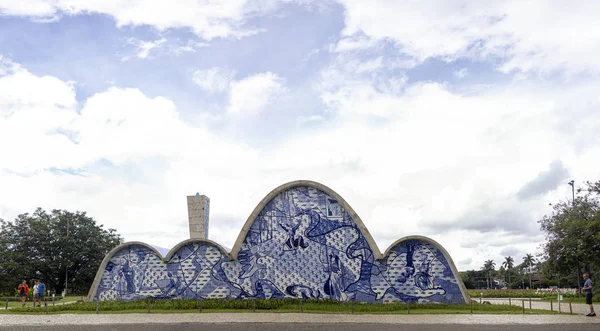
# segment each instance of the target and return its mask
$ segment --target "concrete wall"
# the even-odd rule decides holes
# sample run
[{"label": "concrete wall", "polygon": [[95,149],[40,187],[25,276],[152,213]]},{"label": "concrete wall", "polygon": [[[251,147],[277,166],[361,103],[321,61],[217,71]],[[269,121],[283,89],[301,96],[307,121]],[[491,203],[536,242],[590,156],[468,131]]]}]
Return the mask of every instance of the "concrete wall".
[{"label": "concrete wall", "polygon": [[[463,303],[467,301],[466,291],[448,254],[440,245],[427,237],[409,237],[398,240],[384,254],[380,253],[361,221],[342,198],[329,189],[317,183],[298,182],[271,193],[257,208],[244,227],[239,242],[229,254],[216,243],[199,239],[190,239],[179,244],[164,258],[150,247],[141,243],[124,244],[111,252],[102,264],[89,298],[130,300],[148,297],[161,298],[270,298],[295,297],[333,299],[341,301],[355,300],[365,302],[430,302]],[[390,224],[398,224],[398,220],[390,220]]]}]

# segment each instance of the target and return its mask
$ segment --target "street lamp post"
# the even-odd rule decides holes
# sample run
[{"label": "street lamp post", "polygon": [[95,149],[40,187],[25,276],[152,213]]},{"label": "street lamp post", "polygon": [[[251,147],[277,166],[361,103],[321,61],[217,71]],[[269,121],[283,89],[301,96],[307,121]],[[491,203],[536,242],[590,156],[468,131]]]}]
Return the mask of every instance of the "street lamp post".
[{"label": "street lamp post", "polygon": [[[67,295],[68,279],[68,266],[66,262],[65,263],[65,280],[64,297],[68,296]],[[67,239],[69,236],[69,220],[67,217]]]},{"label": "street lamp post", "polygon": [[575,200],[574,193],[574,180],[572,180],[569,182],[568,183],[572,188],[572,204],[574,204],[574,198]]},{"label": "street lamp post", "polygon": [[[581,286],[580,281],[580,277],[579,272],[580,274],[580,270],[579,261],[577,264],[577,276],[578,288],[580,292]],[[575,199],[574,194],[574,179],[567,183],[572,187],[572,205],[574,206]]]}]

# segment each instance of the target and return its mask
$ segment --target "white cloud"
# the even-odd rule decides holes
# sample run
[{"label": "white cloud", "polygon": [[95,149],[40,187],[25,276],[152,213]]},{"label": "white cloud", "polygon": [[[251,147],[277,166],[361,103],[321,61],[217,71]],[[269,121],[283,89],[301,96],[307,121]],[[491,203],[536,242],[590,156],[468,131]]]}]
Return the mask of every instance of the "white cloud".
[{"label": "white cloud", "polygon": [[[163,38],[153,41],[143,41],[132,38],[128,40],[129,44],[136,46],[136,56],[141,59],[145,59],[149,56],[151,51],[154,49],[163,47],[163,45],[167,40]],[[123,60],[127,60],[126,56]]]},{"label": "white cloud", "polygon": [[[472,258],[458,268],[477,267],[489,258],[501,258],[502,247],[508,244],[524,253],[533,251],[541,238],[499,231],[487,233],[471,229],[476,219],[460,222],[461,217],[481,211],[478,206],[495,201],[491,208],[512,210],[515,196],[525,184],[538,177],[558,156],[577,178],[593,178],[594,172],[588,165],[600,162],[600,149],[594,146],[577,151],[571,132],[552,125],[570,113],[566,110],[572,101],[587,97],[598,85],[560,87],[561,93],[514,86],[469,96],[452,93],[443,85],[431,83],[408,85],[401,95],[374,94],[365,99],[350,92],[341,98],[349,98],[366,109],[375,108],[391,109],[383,114],[386,121],[374,126],[349,113],[352,103],[344,99],[336,101],[348,107],[331,121],[321,121],[320,126],[274,143],[272,148],[258,150],[203,128],[191,127],[182,121],[173,102],[161,97],[150,98],[137,89],[112,88],[94,95],[78,106],[71,84],[54,78],[34,76],[23,69],[11,69],[10,73],[0,79],[3,88],[13,87],[13,93],[0,95],[2,114],[0,125],[3,129],[19,125],[24,128],[2,137],[3,145],[0,196],[0,214],[5,220],[38,207],[84,210],[108,227],[115,227],[130,240],[141,240],[168,248],[187,237],[185,195],[200,192],[211,197],[211,239],[231,247],[245,219],[263,196],[281,183],[301,178],[317,180],[333,188],[351,204],[365,222],[382,250],[400,237],[411,234],[427,235],[443,244],[456,261]],[[549,201],[562,197],[561,188],[528,201],[521,215],[527,229],[535,228]],[[589,124],[592,115],[571,118],[580,129],[579,134],[593,136],[600,128]],[[56,126],[74,132],[75,143],[68,139],[52,139]],[[18,117],[33,111],[40,117],[42,109],[48,113],[47,120],[34,123]],[[73,169],[82,174],[54,173],[50,168]],[[587,109],[595,109],[599,102],[588,99]],[[272,81],[277,81],[275,74],[258,74]],[[36,96],[28,104],[21,101],[27,96]],[[477,247],[477,254],[460,244]],[[164,224],[172,224],[169,231],[164,231]],[[275,86],[267,84],[250,84],[250,86]],[[507,221],[498,218],[499,227]]]},{"label": "white cloud", "polygon": [[71,15],[92,13],[109,15],[114,18],[118,26],[130,26],[149,25],[161,30],[172,28],[190,28],[198,35],[207,40],[223,37],[241,37],[257,33],[259,30],[243,27],[247,16],[271,10],[276,3],[272,1],[261,1],[257,4],[244,0],[230,0],[226,1],[214,0],[201,1],[197,0],[163,1],[125,0],[108,1],[102,0],[32,0],[22,1],[0,0],[0,14],[9,15],[37,17],[46,17],[66,14]]},{"label": "white cloud", "polygon": [[[600,163],[597,81],[577,80],[567,86],[525,78],[504,85],[454,86],[435,81],[413,82],[399,68],[435,57],[450,61],[460,57],[494,59],[500,56],[500,70],[521,70],[524,78],[535,72],[562,70],[572,73],[598,67],[591,59],[597,43],[593,33],[587,44],[561,40],[560,34],[540,37],[515,8],[524,9],[518,2],[480,6],[471,2],[458,9],[446,1],[426,12],[418,1],[404,11],[400,2],[346,3],[347,35],[330,50],[335,51],[333,63],[320,74],[318,86],[299,86],[295,77],[285,79],[263,67],[256,74],[236,79],[233,70],[216,67],[195,71],[194,82],[208,93],[223,93],[225,116],[221,116],[218,129],[204,124],[193,126],[181,119],[177,103],[162,96],[150,96],[138,89],[113,87],[76,102],[75,83],[32,73],[0,57],[0,210],[0,217],[8,219],[37,207],[85,210],[108,227],[115,227],[129,240],[139,240],[169,248],[187,237],[185,195],[200,192],[211,197],[211,239],[231,248],[242,225],[256,204],[275,187],[295,179],[316,179],[337,191],[353,206],[383,249],[400,237],[411,234],[428,235],[448,248],[455,261],[464,261],[458,268],[479,268],[485,259],[500,259],[507,245],[522,253],[532,253],[541,240],[536,222],[548,209],[548,203],[571,196],[567,185],[517,201],[525,185],[540,177],[557,159],[575,179],[597,180],[597,169],[589,165]],[[160,4],[148,3],[148,13],[137,10],[140,3],[58,2],[49,9],[36,9],[38,16],[63,14],[55,10],[73,5],[71,13],[107,13],[123,25],[147,24],[163,28],[192,25],[195,32],[209,39],[218,36],[235,36],[245,32],[244,24],[249,8],[197,13],[198,23],[179,13],[182,3],[178,2],[161,17],[155,16]],[[299,89],[317,91],[329,112],[311,103],[305,113],[291,115],[297,121],[287,134],[272,140],[270,118],[266,111],[283,95],[296,93],[292,99],[302,105]],[[222,127],[261,122],[269,143],[252,145],[243,133],[237,141]],[[171,49],[170,43],[153,41],[139,49],[143,58]],[[572,33],[559,17],[550,15],[565,35]],[[531,20],[545,28],[548,24],[544,14]],[[390,45],[403,53],[397,59],[389,55]],[[587,24],[585,14],[574,26],[576,30]],[[564,49],[551,54],[552,45],[564,44]],[[258,115],[256,122],[246,121],[245,115]],[[203,4],[188,2],[193,11]],[[565,10],[567,18],[580,9]],[[217,8],[217,2],[205,2],[211,8]],[[12,5],[0,1],[0,9]],[[11,6],[13,12],[25,11]],[[192,116],[210,116],[201,112]],[[515,228],[527,233],[515,234]]]},{"label": "white cloud", "polygon": [[331,49],[332,51],[337,52],[346,52],[362,50],[368,49],[374,47],[376,44],[376,40],[363,35],[357,34],[351,34],[340,39]]},{"label": "white cloud", "polygon": [[287,91],[282,78],[276,74],[271,72],[265,72],[251,75],[239,80],[234,80],[236,72],[226,68],[214,67],[209,69],[195,70],[193,77],[193,82],[209,94],[220,93],[227,93],[228,99],[227,109],[225,114],[231,118],[243,118],[248,115],[254,115],[258,114],[278,98],[284,95]]},{"label": "white cloud", "polygon": [[166,54],[179,56],[180,55],[187,52],[191,53],[195,53],[199,47],[207,47],[209,44],[190,40],[189,40],[184,44],[178,44],[178,40],[167,40],[166,38],[162,38],[152,41],[146,41],[133,38],[129,38],[126,42],[127,45],[131,45],[135,47],[134,55],[128,54],[121,57],[121,61],[125,62],[129,60],[133,57],[136,57],[140,59],[146,59],[151,58],[159,54]]},{"label": "white cloud", "polygon": [[324,121],[325,119],[323,116],[319,115],[311,115],[309,116],[303,116],[298,118],[298,122],[304,124],[304,123],[319,122]]},{"label": "white cloud", "polygon": [[276,74],[269,72],[253,75],[231,83],[230,97],[229,106],[227,112],[231,115],[240,115],[255,114],[261,111],[268,103],[272,99],[280,95],[286,91],[281,78]]},{"label": "white cloud", "polygon": [[170,52],[178,56],[186,52],[195,53],[196,53],[197,49],[200,48],[209,46],[209,44],[200,42],[197,42],[189,39],[185,46],[175,46],[170,49]]},{"label": "white cloud", "polygon": [[[54,77],[45,76],[41,77],[35,76],[19,66],[6,61],[4,76],[0,74],[0,131],[0,144],[2,151],[2,167],[17,172],[27,172],[46,167],[68,165],[68,161],[60,158],[69,151],[63,149],[68,143],[69,139],[65,135],[60,134],[75,117],[74,108],[76,104],[73,83],[62,81]],[[52,158],[58,158],[57,163],[52,162]]]},{"label": "white cloud", "polygon": [[[341,174],[338,179],[322,174],[346,198],[357,196],[349,201],[367,224],[382,250],[399,237],[399,233],[428,235],[444,244],[456,259],[473,253],[459,247],[460,240],[448,240],[444,232],[450,229],[466,238],[475,236],[482,247],[482,253],[460,268],[480,267],[488,258],[501,259],[500,249],[489,246],[485,237],[502,235],[514,239],[522,254],[534,252],[543,238],[539,235],[537,222],[548,210],[548,203],[563,198],[560,193],[563,187],[527,202],[519,201],[516,196],[523,186],[539,176],[558,158],[566,164],[575,178],[597,178],[580,162],[600,162],[600,150],[592,142],[597,140],[594,130],[600,130],[598,122],[593,119],[600,100],[592,95],[597,83],[584,82],[565,91],[563,84],[536,87],[529,82],[516,82],[508,86],[489,86],[484,89],[463,94],[451,91],[448,86],[437,83],[419,83],[403,86],[399,93],[377,89],[376,83],[344,71],[343,64],[323,71],[321,88],[323,101],[338,114],[336,129],[309,137],[299,137],[296,142],[286,144],[291,154],[277,157],[281,161],[296,154],[312,156],[296,162],[298,169],[314,172],[324,163]],[[575,132],[560,127],[565,121],[582,130],[579,144],[575,139]],[[359,171],[343,166],[353,155],[358,159]],[[385,120],[384,124],[366,125],[373,115]],[[332,152],[340,161],[333,164],[324,162]],[[528,239],[517,236],[516,231],[530,234]],[[311,151],[299,152],[303,146],[312,146]],[[399,231],[390,231],[390,224],[395,224]],[[271,164],[276,169],[283,168],[284,164]],[[574,147],[583,143],[587,148]],[[573,109],[578,109],[577,115],[572,114]],[[339,137],[345,137],[342,145]]]},{"label": "white cloud", "polygon": [[370,72],[375,71],[382,68],[383,66],[383,58],[380,56],[375,59],[360,63],[357,64],[355,69],[357,73],[366,73]]},{"label": "white cloud", "polygon": [[468,74],[468,68],[463,68],[459,70],[457,70],[453,72],[454,76],[460,79],[461,79],[467,76]]},{"label": "white cloud", "polygon": [[[431,58],[440,58],[447,61],[463,58],[503,59],[497,69],[506,72],[517,71],[547,74],[557,71],[564,71],[569,75],[587,71],[600,71],[600,66],[594,57],[600,50],[600,27],[596,22],[596,15],[600,10],[600,3],[589,1],[564,2],[532,1],[475,2],[463,0],[455,1],[430,1],[412,2],[388,0],[335,0],[344,6],[346,28],[341,39],[331,49],[337,52],[357,51],[371,49],[383,41],[395,44],[400,52],[410,58],[400,60],[398,65],[410,67]],[[161,31],[172,28],[190,28],[199,36],[207,40],[226,37],[243,37],[261,31],[245,25],[252,16],[269,14],[286,1],[262,0],[258,1],[240,0],[223,1],[211,0],[207,1],[185,0],[173,2],[163,1],[123,0],[112,1],[94,0],[87,1],[73,0],[34,0],[22,1],[0,0],[0,15],[14,15],[40,18],[91,13],[108,15],[114,18],[118,26],[143,25],[155,27]],[[296,0],[309,8],[313,5],[311,1]]]},{"label": "white cloud", "polygon": [[210,94],[215,93],[225,92],[229,90],[230,84],[233,80],[235,76],[235,71],[225,68],[213,67],[213,68],[201,70],[196,70],[193,75],[193,79],[194,83]]},{"label": "white cloud", "polygon": [[4,0],[0,0],[0,15],[28,16],[39,17],[44,17],[53,16],[56,12],[55,5],[55,1],[41,0],[28,0],[22,1]]},{"label": "white cloud", "polygon": [[367,48],[379,41],[393,41],[401,52],[420,62],[433,58],[440,58],[449,61],[459,58],[501,58],[503,62],[498,69],[504,72],[516,71],[547,73],[563,70],[568,74],[590,71],[600,72],[600,63],[595,59],[600,50],[600,27],[597,23],[597,14],[600,10],[600,3],[587,1],[565,2],[531,1],[477,2],[467,1],[428,1],[412,2],[388,0],[376,0],[367,2],[359,0],[337,0],[345,6],[346,26],[343,39],[336,46],[336,51],[344,51]]},{"label": "white cloud", "polygon": [[[191,127],[180,120],[175,106],[170,100],[160,97],[150,98],[137,89],[124,89],[113,87],[89,97],[83,104],[77,105],[73,85],[53,77],[38,77],[15,65],[6,76],[0,77],[0,88],[4,93],[0,94],[0,183],[0,217],[9,220],[19,213],[31,211],[38,206],[48,209],[63,208],[74,210],[85,210],[108,227],[115,227],[130,240],[139,239],[169,247],[186,237],[185,202],[184,195],[204,190],[220,200],[216,214],[229,210],[223,205],[228,200],[226,187],[219,188],[220,183],[229,183],[234,176],[255,177],[253,168],[247,168],[246,164],[256,164],[256,153],[243,143],[233,143],[225,137],[219,137],[202,128]],[[173,224],[172,233],[164,233],[164,224]],[[232,167],[238,167],[231,176]]]},{"label": "white cloud", "polygon": [[103,158],[118,166],[127,162],[149,156],[161,156],[168,157],[176,155],[177,151],[173,149],[174,145],[189,138],[188,128],[178,119],[178,115],[175,105],[169,100],[161,97],[149,98],[137,89],[123,89],[112,87],[105,91],[88,98],[80,114],[70,128],[78,132],[77,139],[80,157],[88,164]]}]

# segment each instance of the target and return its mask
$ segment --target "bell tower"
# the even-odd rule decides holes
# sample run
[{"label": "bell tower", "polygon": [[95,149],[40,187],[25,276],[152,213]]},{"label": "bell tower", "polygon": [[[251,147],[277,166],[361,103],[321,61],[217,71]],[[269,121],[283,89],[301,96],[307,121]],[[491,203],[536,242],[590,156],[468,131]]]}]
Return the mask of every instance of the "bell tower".
[{"label": "bell tower", "polygon": [[209,219],[209,212],[210,200],[207,196],[196,193],[196,195],[188,196],[187,195],[188,214],[190,234],[190,239],[208,239]]}]

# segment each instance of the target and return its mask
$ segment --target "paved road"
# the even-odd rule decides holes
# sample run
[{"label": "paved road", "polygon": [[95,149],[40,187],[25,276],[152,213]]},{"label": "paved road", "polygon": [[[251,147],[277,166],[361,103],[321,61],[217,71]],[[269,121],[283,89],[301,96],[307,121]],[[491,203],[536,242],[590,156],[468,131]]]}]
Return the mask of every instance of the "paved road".
[{"label": "paved road", "polygon": [[[67,325],[45,326],[0,326],[0,330],[31,331],[43,330],[48,331],[96,331],[111,331],[115,330],[134,331],[145,331],[172,330],[176,331],[199,330],[230,331],[304,331],[312,330],[321,331],[362,331],[367,330],[396,331],[400,328],[404,330],[433,331],[480,331],[502,331],[507,329],[507,325],[491,325],[437,324],[406,324],[401,326],[394,324],[372,324],[350,323],[325,324],[305,323],[222,323],[218,324],[198,323],[176,323],[172,324],[119,324],[97,325]],[[519,331],[523,330],[534,331],[561,331],[566,330],[589,331],[598,331],[598,324],[561,324],[559,325],[510,325],[510,331]]]},{"label": "paved road", "polygon": [[21,326],[25,324],[32,327],[42,326],[46,328],[57,326],[63,327],[92,326],[120,325],[125,328],[129,325],[157,325],[164,324],[175,325],[200,324],[220,326],[224,324],[251,325],[271,325],[275,323],[289,324],[326,325],[333,327],[337,325],[356,324],[376,324],[384,329],[390,325],[402,326],[407,325],[463,325],[467,326],[510,325],[543,325],[548,326],[580,324],[593,325],[595,330],[600,330],[600,317],[592,318],[581,315],[500,315],[458,314],[438,315],[432,314],[390,315],[364,314],[366,315],[352,314],[272,313],[199,313],[145,314],[136,313],[132,314],[67,314],[33,315],[0,314],[0,326]]}]

